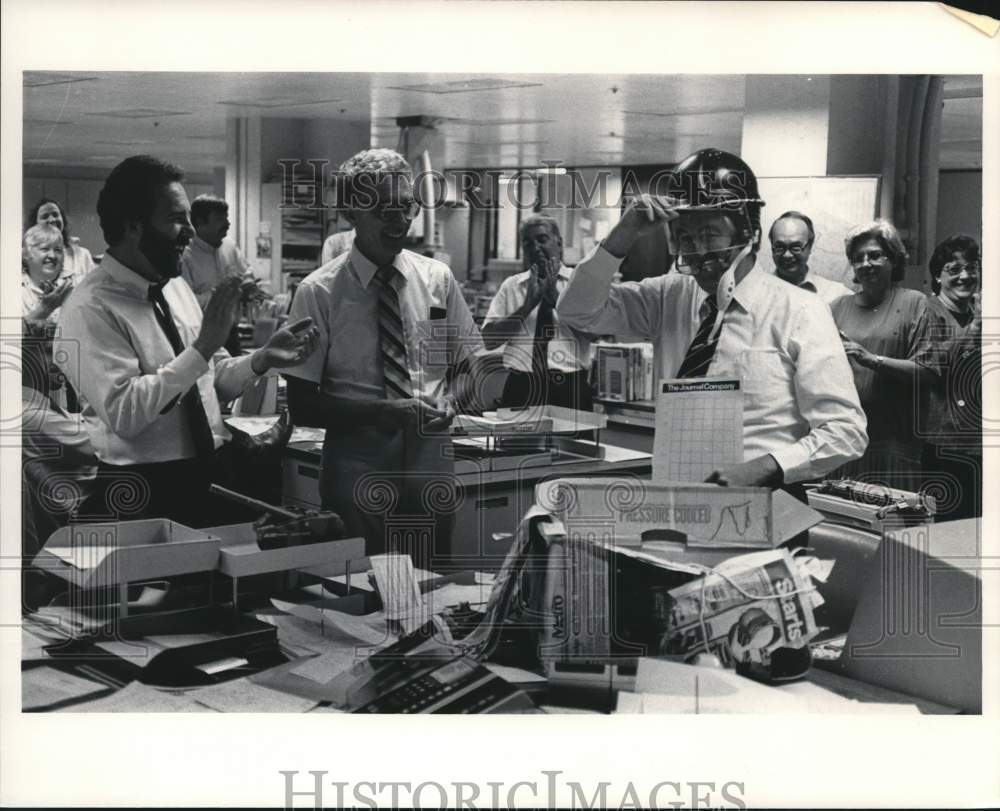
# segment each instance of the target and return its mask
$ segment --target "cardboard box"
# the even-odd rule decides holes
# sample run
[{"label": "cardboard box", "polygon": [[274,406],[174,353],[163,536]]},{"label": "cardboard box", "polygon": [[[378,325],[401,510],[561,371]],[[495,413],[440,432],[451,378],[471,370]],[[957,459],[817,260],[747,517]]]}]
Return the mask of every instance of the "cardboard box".
[{"label": "cardboard box", "polygon": [[822,515],[780,490],[746,487],[722,487],[713,484],[653,483],[639,478],[566,478],[543,482],[536,486],[535,503],[557,516],[565,525],[568,538],[599,539],[621,546],[638,546],[644,541],[675,541],[689,548],[729,548],[744,550],[773,548],[822,521]]},{"label": "cardboard box", "polygon": [[51,535],[34,560],[34,565],[60,577],[75,586],[86,589],[106,587],[125,583],[214,570],[218,565],[221,542],[219,538],[203,530],[196,530],[166,519],[143,520],[70,525],[59,529]]},{"label": "cardboard box", "polygon": [[553,514],[558,520],[536,527],[547,549],[543,589],[534,589],[540,659],[544,662],[559,661],[581,662],[658,655],[660,642],[671,626],[669,591],[697,576],[701,566],[715,566],[723,560],[755,550],[772,549],[821,521],[823,517],[786,493],[762,488],[724,488],[713,485],[666,485],[627,479],[561,479],[536,486],[536,504]]},{"label": "cardboard box", "polygon": [[838,663],[842,672],[859,680],[975,713],[982,713],[982,554],[981,521],[974,519],[904,528],[887,534],[869,561],[843,654]]}]

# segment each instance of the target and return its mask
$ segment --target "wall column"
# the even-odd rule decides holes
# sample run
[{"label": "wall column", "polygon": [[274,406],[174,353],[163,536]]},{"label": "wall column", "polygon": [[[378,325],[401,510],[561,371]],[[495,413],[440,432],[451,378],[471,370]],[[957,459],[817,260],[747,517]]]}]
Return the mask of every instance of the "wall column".
[{"label": "wall column", "polygon": [[746,96],[742,138],[741,155],[758,177],[806,177],[827,175],[831,81],[828,76],[750,76],[746,79]]},{"label": "wall column", "polygon": [[225,198],[228,203],[231,226],[230,236],[240,247],[245,256],[254,264],[253,258],[256,254],[255,246],[261,217],[261,120],[259,116],[228,119],[226,133],[227,140],[225,174]]}]

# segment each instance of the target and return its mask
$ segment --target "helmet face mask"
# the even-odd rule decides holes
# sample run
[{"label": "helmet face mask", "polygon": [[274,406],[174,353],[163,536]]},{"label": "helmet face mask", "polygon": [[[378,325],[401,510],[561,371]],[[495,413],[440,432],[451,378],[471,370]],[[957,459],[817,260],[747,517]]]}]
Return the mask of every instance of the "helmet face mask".
[{"label": "helmet face mask", "polygon": [[[749,166],[738,157],[718,149],[703,149],[682,161],[669,176],[669,186],[665,193],[678,203],[673,209],[680,215],[669,224],[668,243],[672,254],[678,258],[677,266],[679,271],[688,273],[709,261],[724,261],[726,254],[732,260],[738,250],[750,245],[754,251],[760,242],[760,208],[765,204],[760,197],[756,178]],[[725,227],[729,233],[729,243],[713,245],[710,239],[700,246],[692,246],[692,231],[712,232],[713,226],[704,224],[715,220],[715,232]]]},{"label": "helmet face mask", "polygon": [[739,251],[756,242],[753,233],[749,230],[747,218],[739,213],[734,217],[720,209],[682,207],[677,209],[678,217],[670,222],[668,230],[668,249],[675,258],[677,271],[686,275],[696,274],[710,267],[720,273],[726,270]]}]

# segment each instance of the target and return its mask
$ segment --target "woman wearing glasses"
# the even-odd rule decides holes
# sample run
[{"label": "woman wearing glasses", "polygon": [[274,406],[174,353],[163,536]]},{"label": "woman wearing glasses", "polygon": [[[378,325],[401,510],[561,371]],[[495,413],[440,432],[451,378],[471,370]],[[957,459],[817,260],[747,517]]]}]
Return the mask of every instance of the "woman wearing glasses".
[{"label": "woman wearing glasses", "polygon": [[957,234],[947,238],[937,246],[929,261],[932,293],[928,298],[929,308],[939,316],[942,332],[935,336],[943,366],[940,383],[932,388],[926,428],[927,443],[923,460],[924,487],[938,500],[938,521],[981,515],[981,370],[979,366],[981,321],[979,306],[981,259],[979,243],[969,235]]},{"label": "woman wearing glasses", "polygon": [[923,443],[917,421],[925,414],[929,388],[937,379],[932,341],[932,327],[938,320],[922,293],[899,286],[905,272],[907,254],[896,227],[882,219],[852,230],[845,239],[846,253],[861,289],[832,303],[831,309],[854,373],[855,384],[868,420],[869,447],[863,457],[840,468],[839,475],[913,491],[919,489]]},{"label": "woman wearing glasses", "polygon": [[935,249],[929,261],[929,267],[933,294],[928,299],[930,306],[949,328],[948,338],[967,331],[974,317],[974,301],[980,290],[980,247],[975,239],[965,234],[956,234],[942,241]]}]

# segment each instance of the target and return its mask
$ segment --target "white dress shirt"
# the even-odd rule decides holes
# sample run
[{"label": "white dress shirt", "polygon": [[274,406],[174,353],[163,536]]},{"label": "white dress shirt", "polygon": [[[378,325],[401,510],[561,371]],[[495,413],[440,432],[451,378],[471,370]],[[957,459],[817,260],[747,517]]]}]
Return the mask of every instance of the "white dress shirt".
[{"label": "white dress shirt", "polygon": [[224,278],[234,275],[242,275],[251,267],[233,240],[224,239],[219,247],[215,248],[195,235],[186,248],[182,257],[182,275],[194,293],[202,310],[206,306],[214,289]]},{"label": "white dress shirt", "polygon": [[806,277],[797,287],[817,294],[828,306],[845,295],[853,295],[854,291],[841,283],[821,276],[815,273],[809,272]]},{"label": "white dress shirt", "polygon": [[250,355],[232,359],[223,348],[208,363],[192,345],[201,327],[202,312],[191,289],[182,278],[174,278],[165,285],[163,292],[185,347],[176,357],[147,297],[150,283],[106,253],[102,263],[82,280],[63,305],[54,346],[55,361],[82,399],[84,420],[97,457],[107,464],[124,465],[172,461],[196,456],[196,448],[184,409],[179,407],[180,397],[196,382],[218,448],[230,435],[222,420],[219,403],[234,400],[254,377]]},{"label": "white dress shirt", "polygon": [[98,266],[90,251],[79,243],[78,237],[70,237],[71,245],[66,246],[64,254],[64,265],[63,274],[74,279],[74,284]]},{"label": "white dress shirt", "polygon": [[[755,267],[736,286],[723,321],[716,351],[706,376],[740,378],[744,393],[744,457],[746,461],[770,453],[781,467],[786,484],[816,478],[862,455],[867,445],[866,422],[853,381],[853,376],[829,309],[817,296],[799,289]],[[660,378],[674,378],[699,325],[698,311],[706,296],[692,277],[671,273],[634,283],[611,284],[611,280],[621,261],[598,245],[579,266],[557,307],[563,321],[579,330],[600,334],[639,334],[654,344]]]},{"label": "white dress shirt", "polygon": [[[378,268],[355,247],[308,275],[295,291],[289,318],[293,321],[310,316],[320,332],[316,351],[302,364],[282,372],[318,384],[324,394],[360,399],[381,399],[385,397],[379,336],[378,308],[379,286],[372,281]],[[447,394],[447,368],[482,349],[482,339],[451,270],[441,262],[404,249],[392,262],[398,272],[391,281],[398,295],[409,372],[414,395],[421,394],[436,402]]]},{"label": "white dress shirt", "polygon": [[[591,363],[591,342],[589,338],[575,332],[562,323],[554,312],[555,334],[548,346],[548,369],[568,372],[589,371]],[[526,271],[509,277],[503,281],[491,304],[483,325],[512,316],[525,303],[531,271]],[[537,321],[537,305],[524,319],[521,334],[508,340],[504,347],[504,366],[511,370],[530,373],[532,369],[532,351]],[[561,296],[573,274],[574,270],[563,265],[559,270],[556,282],[557,294]]]}]

